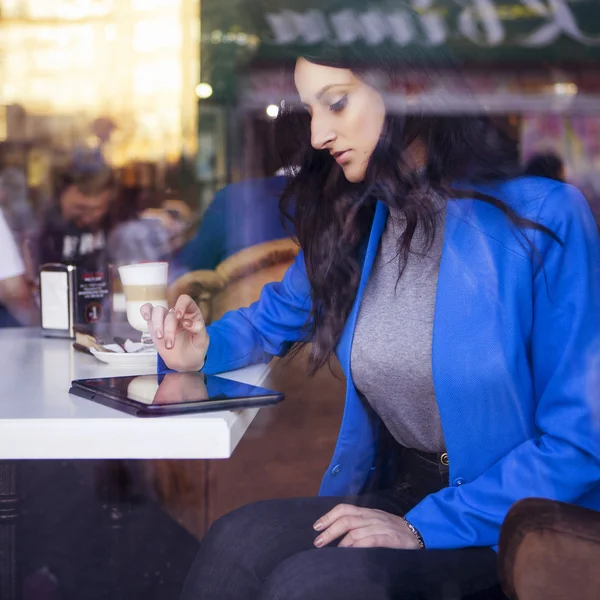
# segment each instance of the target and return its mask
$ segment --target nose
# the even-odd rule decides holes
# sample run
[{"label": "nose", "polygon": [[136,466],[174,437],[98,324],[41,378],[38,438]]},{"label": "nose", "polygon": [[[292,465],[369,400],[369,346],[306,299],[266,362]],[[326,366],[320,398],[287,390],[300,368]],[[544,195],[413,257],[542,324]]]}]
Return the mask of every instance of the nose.
[{"label": "nose", "polygon": [[331,146],[335,140],[336,136],[331,125],[330,120],[324,117],[313,115],[311,122],[311,145],[316,150],[322,150],[331,147]]}]

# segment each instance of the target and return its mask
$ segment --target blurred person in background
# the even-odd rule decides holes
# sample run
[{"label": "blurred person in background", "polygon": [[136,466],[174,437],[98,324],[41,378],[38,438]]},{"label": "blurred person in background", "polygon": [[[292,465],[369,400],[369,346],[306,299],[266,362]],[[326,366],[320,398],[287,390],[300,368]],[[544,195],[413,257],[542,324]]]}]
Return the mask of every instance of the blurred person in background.
[{"label": "blurred person in background", "polygon": [[551,152],[543,154],[536,154],[529,159],[524,167],[523,174],[529,176],[543,177],[562,182],[566,182],[565,167],[563,160],[556,154]]},{"label": "blurred person in background", "polygon": [[241,250],[260,243],[289,236],[282,223],[279,208],[279,201],[289,179],[283,175],[245,181],[229,185],[218,191],[204,213],[194,236],[181,250],[174,254],[170,268],[170,277],[175,278],[189,271],[208,269],[215,269],[219,263]]},{"label": "blurred person in background", "polygon": [[[562,182],[566,182],[566,167],[564,162],[557,153],[550,152],[533,155],[526,164],[524,168],[523,174],[527,176],[532,176],[543,177]],[[576,185],[581,191],[587,200],[589,204],[599,229],[600,229],[600,173],[591,169],[586,172],[575,174],[571,179],[572,183]]]},{"label": "blurred person in background", "polygon": [[109,262],[118,265],[143,261],[156,260],[170,253],[170,232],[161,219],[145,216],[139,204],[140,190],[123,190],[119,187],[114,171],[104,161],[100,153],[78,155],[66,168],[59,169],[56,175],[56,202],[45,214],[33,245],[35,257],[34,263],[36,270],[44,263],[54,262],[90,266],[98,266]]},{"label": "blurred person in background", "polygon": [[96,154],[78,156],[64,168],[58,169],[55,178],[55,202],[42,217],[33,250],[35,254],[34,264],[38,267],[45,263],[55,263],[97,265],[106,254],[107,238],[112,226],[111,206],[117,196],[117,182],[112,169],[105,164],[101,156]]},{"label": "blurred person in background", "polygon": [[[293,134],[298,121],[283,110],[278,119],[273,122],[271,128],[273,153],[270,158],[278,167],[273,176],[246,180],[231,184],[218,191],[202,216],[194,237],[180,250],[173,255],[170,273],[172,279],[190,271],[207,269],[212,270],[225,259],[246,248],[273,240],[289,237],[290,233],[284,224],[279,209],[280,198],[292,175],[298,170],[297,161],[299,157]],[[292,167],[282,166],[282,160],[290,160],[291,156]]]},{"label": "blurred person in background", "polygon": [[27,235],[35,226],[35,221],[34,212],[28,197],[27,181],[23,172],[17,168],[13,167],[6,167],[0,174],[0,207],[4,212],[4,216],[20,248],[21,247]]},{"label": "blurred person in background", "polygon": [[108,260],[116,266],[146,261],[169,260],[172,248],[171,239],[174,234],[170,220],[157,215],[153,212],[144,211],[140,215],[117,224],[110,233],[108,240]]},{"label": "blurred person in background", "polygon": [[33,299],[32,292],[25,276],[25,266],[15,240],[4,216],[2,209],[0,209],[0,327],[33,326],[39,324],[39,310]]},{"label": "blurred person in background", "polygon": [[522,178],[516,145],[484,115],[437,116],[393,110],[379,82],[401,74],[437,77],[415,54],[396,71],[388,56],[374,56],[369,73],[356,68],[362,58],[349,47],[323,45],[296,60],[295,81],[301,104],[311,120],[297,140],[303,157],[281,200],[284,213],[294,201],[294,229],[302,250],[282,281],[265,287],[259,301],[205,327],[200,308],[186,295],[170,310],[149,305],[142,308],[161,359],[159,370],[219,372],[271,359],[307,345],[314,372],[336,354],[347,378],[346,406],[336,447],[317,498],[277,499],[245,506],[216,521],[206,535],[183,592],[184,600],[353,600],[464,598],[483,592],[500,594],[495,550],[504,518],[515,501],[534,495],[600,510],[600,433],[597,420],[598,360],[600,353],[600,240],[589,207],[578,189],[550,179]]},{"label": "blurred person in background", "polygon": [[113,261],[120,264],[135,262],[140,254],[146,257],[145,260],[162,260],[171,261],[174,252],[182,249],[189,238],[189,230],[192,225],[192,209],[180,198],[180,194],[171,187],[147,196],[147,201],[136,210],[116,228],[109,241]]}]

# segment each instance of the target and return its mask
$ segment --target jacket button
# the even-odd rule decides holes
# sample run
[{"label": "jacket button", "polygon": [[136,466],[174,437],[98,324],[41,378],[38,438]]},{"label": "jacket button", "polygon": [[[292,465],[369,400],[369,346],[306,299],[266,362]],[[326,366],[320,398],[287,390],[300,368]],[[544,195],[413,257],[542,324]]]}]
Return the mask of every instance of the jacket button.
[{"label": "jacket button", "polygon": [[331,471],[331,475],[335,476],[336,475],[341,471],[342,465],[340,464],[338,464],[334,466]]},{"label": "jacket button", "polygon": [[453,485],[458,486],[464,485],[465,481],[464,479],[459,477],[454,480]]}]

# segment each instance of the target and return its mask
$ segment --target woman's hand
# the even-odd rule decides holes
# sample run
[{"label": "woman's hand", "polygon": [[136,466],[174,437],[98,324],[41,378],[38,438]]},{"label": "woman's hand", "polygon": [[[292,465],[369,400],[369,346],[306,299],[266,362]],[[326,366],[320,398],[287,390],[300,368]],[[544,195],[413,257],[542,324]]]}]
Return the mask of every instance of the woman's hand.
[{"label": "woman's hand", "polygon": [[158,352],[164,361],[168,368],[178,371],[198,371],[203,367],[209,343],[209,339],[202,314],[199,308],[190,296],[183,295],[178,298],[174,308],[168,310],[163,307],[155,307],[149,303],[142,306],[141,311],[142,316],[148,323],[150,333]]},{"label": "woman's hand", "polygon": [[315,541],[315,546],[323,547],[344,535],[337,547],[371,548],[420,549],[421,544],[402,518],[380,510],[374,509],[362,508],[346,504],[340,504],[318,520],[314,526],[315,530],[321,532]]}]

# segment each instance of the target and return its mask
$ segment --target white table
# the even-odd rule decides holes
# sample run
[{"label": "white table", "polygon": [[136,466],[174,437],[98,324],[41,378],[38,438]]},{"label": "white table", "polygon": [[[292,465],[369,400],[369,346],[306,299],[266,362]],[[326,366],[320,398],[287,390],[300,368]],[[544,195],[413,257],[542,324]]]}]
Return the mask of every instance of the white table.
[{"label": "white table", "polygon": [[[141,419],[68,394],[71,380],[83,378],[149,374],[156,371],[153,367],[132,369],[105,365],[90,355],[74,351],[70,340],[43,338],[37,330],[0,329],[0,459],[65,459],[122,458],[156,459],[163,458],[200,459],[229,458],[258,411],[251,409],[151,419]],[[227,378],[257,385],[265,378],[267,366],[263,364],[223,374]]]},{"label": "white table", "polygon": [[[91,356],[73,350],[71,340],[43,338],[38,330],[6,329],[0,331],[0,599],[11,600],[18,596],[14,538],[16,529],[18,498],[16,469],[19,459],[208,459],[229,458],[258,411],[254,409],[156,418],[137,418],[69,394],[70,382],[75,379],[149,374],[156,371],[153,367],[132,369],[108,366]],[[257,385],[263,381],[268,369],[266,365],[255,366],[223,374],[227,378]]]}]

